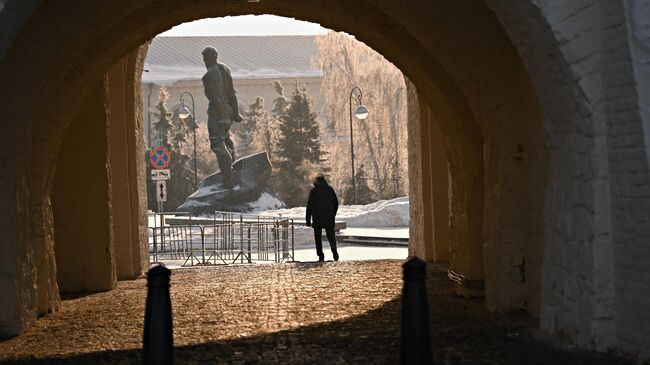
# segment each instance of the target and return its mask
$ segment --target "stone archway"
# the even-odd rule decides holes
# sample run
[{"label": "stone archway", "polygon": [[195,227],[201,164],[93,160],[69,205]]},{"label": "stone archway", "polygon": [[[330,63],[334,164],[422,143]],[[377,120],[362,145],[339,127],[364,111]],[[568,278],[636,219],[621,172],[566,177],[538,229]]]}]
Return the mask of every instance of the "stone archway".
[{"label": "stone archway", "polygon": [[[199,18],[230,15],[271,13],[316,22],[333,29],[347,31],[373,47],[401,69],[417,89],[410,92],[411,126],[419,126],[419,140],[412,140],[412,181],[421,181],[413,192],[413,253],[432,258],[437,244],[443,250],[445,242],[432,243],[435,227],[448,224],[436,211],[445,197],[433,184],[436,176],[450,172],[449,239],[451,267],[470,282],[485,281],[488,308],[496,310],[523,308],[541,315],[544,328],[579,333],[592,331],[587,325],[570,320],[577,298],[555,297],[552,285],[562,277],[577,278],[580,270],[567,269],[566,258],[557,248],[577,240],[559,217],[578,203],[592,208],[594,197],[570,193],[582,178],[566,172],[595,164],[590,120],[580,96],[580,86],[571,81],[572,74],[544,14],[533,3],[523,2],[514,7],[496,0],[481,5],[474,1],[396,2],[295,1],[271,0],[254,3],[231,1],[198,0],[179,8],[173,1],[109,1],[89,3],[79,0],[63,4],[47,3],[39,5],[15,39],[0,70],[0,81],[5,85],[23,83],[27,86],[13,92],[1,91],[0,95],[15,107],[6,118],[16,123],[7,127],[11,137],[1,139],[15,148],[7,152],[7,183],[10,220],[6,260],[9,273],[0,286],[10,288],[8,311],[0,313],[0,327],[4,333],[20,333],[32,323],[37,313],[47,312],[57,306],[57,298],[52,293],[52,213],[49,203],[58,152],[66,126],[112,65],[155,34],[176,24]],[[593,229],[594,215],[585,214],[586,238]],[[25,62],[29,59],[30,73],[20,72]],[[587,180],[586,189],[593,187],[596,182]],[[28,107],[34,99],[39,103],[37,108]],[[593,318],[597,309],[592,307],[588,318]],[[444,150],[433,145],[443,140]],[[57,30],[43,35],[44,28]],[[544,144],[549,152],[547,166]],[[579,295],[592,296],[587,289]],[[583,245],[591,251],[589,239]],[[448,164],[432,164],[443,159]]]},{"label": "stone archway", "polygon": [[[436,115],[441,122],[437,124],[446,141],[447,156],[451,173],[452,198],[450,227],[452,255],[452,267],[472,281],[483,280],[483,210],[484,179],[483,172],[483,143],[481,135],[490,130],[481,127],[477,115],[478,107],[471,105],[466,93],[475,89],[469,84],[463,91],[454,77],[431,51],[387,16],[382,10],[371,6],[366,26],[378,27],[389,24],[394,34],[389,37],[372,32],[355,31],[360,24],[351,24],[349,19],[337,18],[336,13],[323,19],[307,8],[298,14],[301,18],[317,20],[327,26],[350,30],[387,56],[402,68],[417,86],[420,103],[428,105],[427,119],[421,124],[432,124],[435,120],[431,116]],[[72,63],[92,62],[78,71],[87,75],[68,75],[71,79],[67,85],[56,84],[58,103],[48,113],[34,119],[45,122],[34,125],[45,136],[56,136],[47,140],[47,145],[52,151],[56,151],[61,138],[61,129],[70,119],[65,110],[56,110],[58,105],[78,105],[77,93],[83,95],[108,66],[131,48],[161,30],[182,20],[218,15],[211,6],[201,4],[174,12],[173,21],[164,8],[145,8],[135,10],[129,17],[125,13],[128,8],[112,7],[117,5],[112,3],[106,11],[110,19],[101,19],[107,28],[96,32],[99,38],[106,37],[105,42],[86,43],[88,55],[93,54],[95,59],[86,58],[80,53]],[[253,13],[273,12],[277,14],[292,15],[295,10],[278,1],[273,4],[257,4],[254,9],[249,5],[226,5],[222,14]],[[489,39],[501,47],[508,47],[508,42],[486,7],[477,19],[494,30],[484,39]],[[43,177],[48,177],[40,184],[30,183],[30,191],[48,191],[53,169],[50,164],[46,165],[39,158],[33,166],[33,174],[40,170]],[[466,3],[457,7],[443,6],[443,11],[455,17],[465,17],[464,12],[472,4]],[[449,20],[434,33],[441,36],[459,31]],[[146,13],[148,18],[159,20],[141,26],[128,20]],[[510,65],[518,66],[520,74],[524,70],[518,62],[514,49],[510,49]],[[495,304],[494,309],[516,307],[520,303]],[[399,56],[408,51],[415,56],[403,61]],[[72,47],[81,46],[80,40],[70,40]],[[520,302],[525,294],[519,293],[515,302]],[[451,56],[446,61],[449,65],[455,61]],[[425,247],[426,238],[420,242],[421,247]],[[32,148],[40,148],[41,144],[35,143]],[[495,276],[498,270],[494,271],[488,282]],[[477,44],[465,44],[469,49]],[[467,59],[464,54],[455,57]],[[492,297],[488,289],[488,301]],[[423,222],[424,227],[432,222]],[[504,94],[502,98],[513,96]]]}]

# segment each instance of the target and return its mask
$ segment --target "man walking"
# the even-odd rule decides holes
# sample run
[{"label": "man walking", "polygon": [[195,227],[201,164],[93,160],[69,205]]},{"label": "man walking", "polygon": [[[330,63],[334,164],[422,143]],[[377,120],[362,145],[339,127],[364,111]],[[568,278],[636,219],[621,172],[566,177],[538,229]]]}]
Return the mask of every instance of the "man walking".
[{"label": "man walking", "polygon": [[315,177],[313,183],[314,187],[310,192],[306,212],[306,225],[313,227],[316,246],[316,250],[320,261],[324,261],[324,254],[322,248],[322,229],[325,229],[328,241],[329,241],[334,260],[338,262],[339,256],[337,250],[335,234],[335,218],[338,208],[338,200],[333,188],[327,183],[322,173],[318,173]]}]

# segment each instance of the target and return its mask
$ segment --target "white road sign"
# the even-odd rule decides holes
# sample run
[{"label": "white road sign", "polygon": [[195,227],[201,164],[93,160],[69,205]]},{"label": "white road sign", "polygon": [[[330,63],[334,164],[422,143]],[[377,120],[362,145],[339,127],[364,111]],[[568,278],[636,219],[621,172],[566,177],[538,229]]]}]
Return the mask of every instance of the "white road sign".
[{"label": "white road sign", "polygon": [[154,181],[165,180],[169,180],[171,176],[170,170],[168,169],[152,169],[151,172],[151,179]]},{"label": "white road sign", "polygon": [[156,197],[158,202],[166,202],[167,198],[167,196],[166,181],[162,180],[156,182]]}]

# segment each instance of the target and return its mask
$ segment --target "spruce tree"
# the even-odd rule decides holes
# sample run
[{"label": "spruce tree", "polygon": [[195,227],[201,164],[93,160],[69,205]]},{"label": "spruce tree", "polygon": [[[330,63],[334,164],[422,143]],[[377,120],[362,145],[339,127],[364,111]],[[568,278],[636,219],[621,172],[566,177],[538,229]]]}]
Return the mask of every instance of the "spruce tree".
[{"label": "spruce tree", "polygon": [[285,112],[279,116],[279,125],[280,139],[277,146],[278,156],[282,164],[291,169],[294,169],[304,162],[319,165],[324,161],[324,153],[321,147],[319,125],[316,119],[316,115],[311,109],[311,105],[306,92],[306,88],[301,88],[296,82],[294,91]]},{"label": "spruce tree", "polygon": [[[364,205],[376,201],[376,192],[372,190],[368,184],[368,179],[365,172],[365,168],[363,164],[358,167],[355,173],[356,204]],[[355,204],[354,199],[354,192],[352,188],[352,184],[353,183],[349,182],[345,191],[343,195],[343,201],[348,205]]]},{"label": "spruce tree", "polygon": [[264,108],[264,99],[258,96],[259,102],[256,101],[255,107],[258,111],[256,113],[257,120],[252,133],[252,148],[256,151],[266,151],[272,162],[275,158],[275,144],[278,136],[276,118],[273,118]]},{"label": "spruce tree", "polygon": [[279,80],[275,80],[274,85],[275,90],[278,94],[278,97],[273,101],[274,107],[272,111],[273,115],[279,118],[286,113],[289,104],[289,100],[285,97],[283,86]]},{"label": "spruce tree", "polygon": [[305,87],[300,87],[296,81],[293,93],[289,99],[284,95],[284,90],[280,82],[276,81],[275,86],[279,96],[274,101],[273,113],[277,123],[278,134],[275,149],[276,171],[274,175],[273,186],[280,196],[289,207],[305,205],[309,187],[309,176],[316,171],[323,171],[325,158],[320,142],[320,133],[319,126]]},{"label": "spruce tree", "polygon": [[259,124],[263,118],[265,113],[264,108],[264,102],[263,98],[258,96],[255,101],[248,106],[248,110],[244,112],[244,120],[237,132],[237,142],[238,156],[245,156],[251,154],[254,150],[254,138]]},{"label": "spruce tree", "polygon": [[161,146],[168,146],[169,136],[172,129],[172,124],[170,119],[174,113],[169,112],[166,104],[169,97],[169,94],[165,86],[160,88],[159,101],[155,108],[154,115],[158,116],[158,121],[155,122],[153,126],[155,130],[158,134],[158,138]]}]

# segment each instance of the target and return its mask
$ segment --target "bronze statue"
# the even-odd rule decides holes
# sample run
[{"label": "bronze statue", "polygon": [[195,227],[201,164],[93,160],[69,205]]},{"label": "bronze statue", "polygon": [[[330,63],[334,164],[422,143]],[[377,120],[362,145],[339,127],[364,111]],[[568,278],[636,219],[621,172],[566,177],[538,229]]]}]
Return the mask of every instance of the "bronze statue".
[{"label": "bronze statue", "polygon": [[229,188],[233,187],[232,164],[235,157],[234,143],[230,137],[229,129],[233,122],[240,122],[244,119],[239,113],[237,99],[230,71],[226,65],[217,61],[218,53],[214,47],[206,47],[202,52],[207,71],[202,78],[205,95],[209,101],[208,112],[208,127],[211,149],[216,155],[223,178],[223,185]]}]

